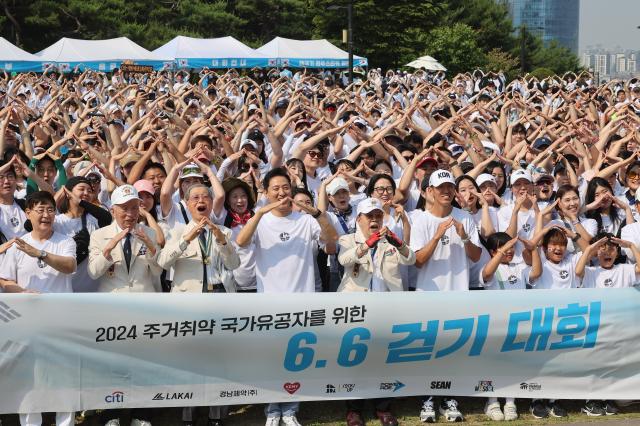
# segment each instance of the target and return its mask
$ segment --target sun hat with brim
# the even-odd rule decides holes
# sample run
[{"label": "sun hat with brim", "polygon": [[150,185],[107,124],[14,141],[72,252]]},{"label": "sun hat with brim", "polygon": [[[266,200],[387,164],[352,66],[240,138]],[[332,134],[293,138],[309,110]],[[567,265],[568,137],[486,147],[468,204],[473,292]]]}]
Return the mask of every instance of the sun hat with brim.
[{"label": "sun hat with brim", "polygon": [[138,162],[141,158],[140,154],[134,153],[130,153],[123,157],[120,161],[120,166],[125,167],[129,164]]},{"label": "sun hat with brim", "polygon": [[197,164],[191,163],[189,164],[188,164],[182,169],[180,174],[179,179],[183,179],[192,177],[203,178],[203,176],[202,172],[200,168]]},{"label": "sun hat with brim", "polygon": [[248,208],[252,210],[255,204],[253,191],[248,184],[244,181],[235,177],[230,177],[222,180],[222,185],[225,192],[225,202],[227,202],[230,194],[234,189],[239,188],[243,188],[247,194],[248,198]]}]

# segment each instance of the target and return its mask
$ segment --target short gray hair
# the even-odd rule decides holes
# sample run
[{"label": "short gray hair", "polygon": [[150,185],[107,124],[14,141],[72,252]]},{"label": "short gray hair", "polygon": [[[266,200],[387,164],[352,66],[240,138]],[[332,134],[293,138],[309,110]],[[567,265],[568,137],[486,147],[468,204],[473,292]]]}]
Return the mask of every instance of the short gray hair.
[{"label": "short gray hair", "polygon": [[194,189],[205,188],[207,191],[209,196],[210,196],[213,200],[214,196],[213,190],[209,187],[201,183],[197,183],[197,184],[192,185],[186,190],[185,197],[185,201],[188,201],[190,197],[191,193]]}]

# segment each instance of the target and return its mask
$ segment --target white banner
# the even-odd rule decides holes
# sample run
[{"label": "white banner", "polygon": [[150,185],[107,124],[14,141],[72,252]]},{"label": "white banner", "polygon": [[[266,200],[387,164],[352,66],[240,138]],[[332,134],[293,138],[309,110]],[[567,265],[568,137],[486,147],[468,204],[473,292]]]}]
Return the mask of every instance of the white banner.
[{"label": "white banner", "polygon": [[636,289],[581,290],[387,293],[261,294],[97,294],[0,295],[0,413],[68,411],[103,408],[188,406],[422,395],[540,397],[570,399],[638,399],[640,395],[640,295]]}]

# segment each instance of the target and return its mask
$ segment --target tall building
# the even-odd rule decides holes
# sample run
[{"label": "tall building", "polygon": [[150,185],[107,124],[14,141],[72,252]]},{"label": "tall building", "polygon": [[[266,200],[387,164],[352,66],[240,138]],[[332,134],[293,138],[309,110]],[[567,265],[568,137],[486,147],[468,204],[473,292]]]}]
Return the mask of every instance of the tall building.
[{"label": "tall building", "polygon": [[514,27],[518,28],[523,24],[528,31],[541,37],[546,45],[554,39],[577,54],[579,39],[579,0],[505,0],[509,7]]}]

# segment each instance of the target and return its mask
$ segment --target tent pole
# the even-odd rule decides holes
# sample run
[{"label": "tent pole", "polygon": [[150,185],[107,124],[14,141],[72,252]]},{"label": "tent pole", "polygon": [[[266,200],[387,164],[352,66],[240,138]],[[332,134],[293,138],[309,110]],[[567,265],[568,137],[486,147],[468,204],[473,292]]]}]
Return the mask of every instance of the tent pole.
[{"label": "tent pole", "polygon": [[353,1],[349,0],[347,9],[348,15],[348,51],[349,73],[349,84],[353,83],[353,50],[352,27],[352,15]]}]

